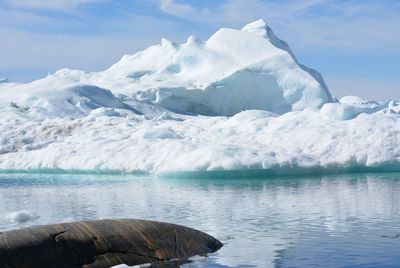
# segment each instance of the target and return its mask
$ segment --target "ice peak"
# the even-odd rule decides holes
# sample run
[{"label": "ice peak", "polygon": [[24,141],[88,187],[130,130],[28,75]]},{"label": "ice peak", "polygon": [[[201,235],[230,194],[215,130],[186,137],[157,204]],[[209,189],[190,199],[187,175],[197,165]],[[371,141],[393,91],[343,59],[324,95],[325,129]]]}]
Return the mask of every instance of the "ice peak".
[{"label": "ice peak", "polygon": [[189,44],[194,45],[198,45],[202,44],[202,41],[198,38],[192,35],[191,34],[188,38],[186,43]]},{"label": "ice peak", "polygon": [[268,26],[267,22],[263,19],[259,19],[246,25],[242,28],[242,31],[245,31],[259,36],[266,37],[268,33],[268,31],[267,33]]},{"label": "ice peak", "polygon": [[162,46],[171,47],[175,47],[176,45],[176,43],[165,38],[162,38],[161,40],[161,44]]},{"label": "ice peak", "polygon": [[250,33],[264,38],[268,40],[275,46],[278,48],[288,52],[296,61],[296,59],[294,54],[291,50],[288,44],[284,41],[277,37],[264,19],[259,19],[244,26],[241,30],[242,31]]}]

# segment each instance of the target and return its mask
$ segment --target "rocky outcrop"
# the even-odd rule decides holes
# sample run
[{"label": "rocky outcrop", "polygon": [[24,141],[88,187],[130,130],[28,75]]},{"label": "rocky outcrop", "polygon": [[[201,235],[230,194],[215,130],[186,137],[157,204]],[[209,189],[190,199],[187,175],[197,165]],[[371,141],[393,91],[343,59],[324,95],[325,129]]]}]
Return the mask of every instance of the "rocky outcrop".
[{"label": "rocky outcrop", "polygon": [[202,255],[216,251],[223,246],[218,240],[202,232],[187,227],[165,223],[140,220],[122,219],[120,220],[106,220],[58,224],[28,228],[0,233],[0,267],[4,268],[65,267],[75,267],[100,268],[123,264],[134,265],[146,263],[160,264],[173,260],[184,260],[195,255]]}]

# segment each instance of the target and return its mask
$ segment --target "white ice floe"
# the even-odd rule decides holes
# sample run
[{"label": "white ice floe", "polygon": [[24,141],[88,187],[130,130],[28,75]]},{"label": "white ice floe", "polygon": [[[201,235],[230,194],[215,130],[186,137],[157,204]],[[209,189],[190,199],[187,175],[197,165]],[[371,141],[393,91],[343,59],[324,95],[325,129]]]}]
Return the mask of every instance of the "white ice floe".
[{"label": "white ice floe", "polygon": [[6,214],[5,217],[8,221],[11,221],[16,223],[21,224],[39,219],[39,216],[34,213],[30,211],[23,210],[21,211],[17,211]]},{"label": "white ice floe", "polygon": [[104,72],[87,73],[83,71],[64,69],[39,80],[26,84],[0,83],[0,170],[52,169],[139,172],[140,171],[157,173],[183,171],[203,171],[253,169],[287,170],[292,169],[307,169],[319,172],[368,167],[400,169],[400,101],[381,102],[367,101],[349,95],[338,101],[332,97],[319,73],[300,64],[287,44],[276,36],[263,20],[259,20],[245,26],[242,30],[222,28],[205,42],[190,36],[186,43],[179,44],[163,39],[161,43],[133,55],[127,55]]},{"label": "white ice floe", "polygon": [[143,264],[131,266],[129,266],[125,264],[118,265],[116,266],[112,266],[112,268],[147,268],[152,266],[153,265],[149,263],[147,264]]}]

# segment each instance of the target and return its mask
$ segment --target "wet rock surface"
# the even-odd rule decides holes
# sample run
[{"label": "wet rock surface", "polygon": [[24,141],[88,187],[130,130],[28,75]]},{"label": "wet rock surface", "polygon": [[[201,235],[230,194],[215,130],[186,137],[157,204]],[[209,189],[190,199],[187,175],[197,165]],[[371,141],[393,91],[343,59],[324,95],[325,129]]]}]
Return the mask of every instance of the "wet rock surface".
[{"label": "wet rock surface", "polygon": [[150,221],[126,219],[118,220],[105,220],[69,223],[58,224],[34,227],[0,233],[0,267],[4,268],[65,267],[78,267],[99,268],[108,267],[120,264],[134,265],[147,263],[151,263],[156,265],[168,263],[169,261],[178,262],[194,255],[202,255],[216,251],[223,246],[218,240],[204,233],[191,228],[173,224]]}]

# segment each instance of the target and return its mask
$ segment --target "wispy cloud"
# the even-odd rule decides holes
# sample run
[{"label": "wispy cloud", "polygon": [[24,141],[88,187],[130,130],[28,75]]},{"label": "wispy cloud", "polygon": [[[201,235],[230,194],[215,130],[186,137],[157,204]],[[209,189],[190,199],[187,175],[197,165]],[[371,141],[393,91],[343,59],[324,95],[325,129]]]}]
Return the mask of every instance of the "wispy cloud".
[{"label": "wispy cloud", "polygon": [[100,0],[49,0],[51,1],[43,0],[3,0],[4,3],[11,7],[17,8],[28,9],[47,10],[51,10],[64,11],[73,9],[83,5],[97,2]]},{"label": "wispy cloud", "polygon": [[160,8],[163,12],[182,18],[193,21],[201,21],[206,22],[204,23],[210,22],[211,16],[215,15],[213,11],[212,11],[207,8],[195,8],[191,5],[187,4],[178,3],[173,0],[160,0]]},{"label": "wispy cloud", "polygon": [[160,8],[164,11],[166,12],[174,15],[186,17],[186,18],[196,12],[196,9],[191,6],[192,5],[186,4],[180,4],[173,1],[175,0],[161,0],[160,3]]}]

